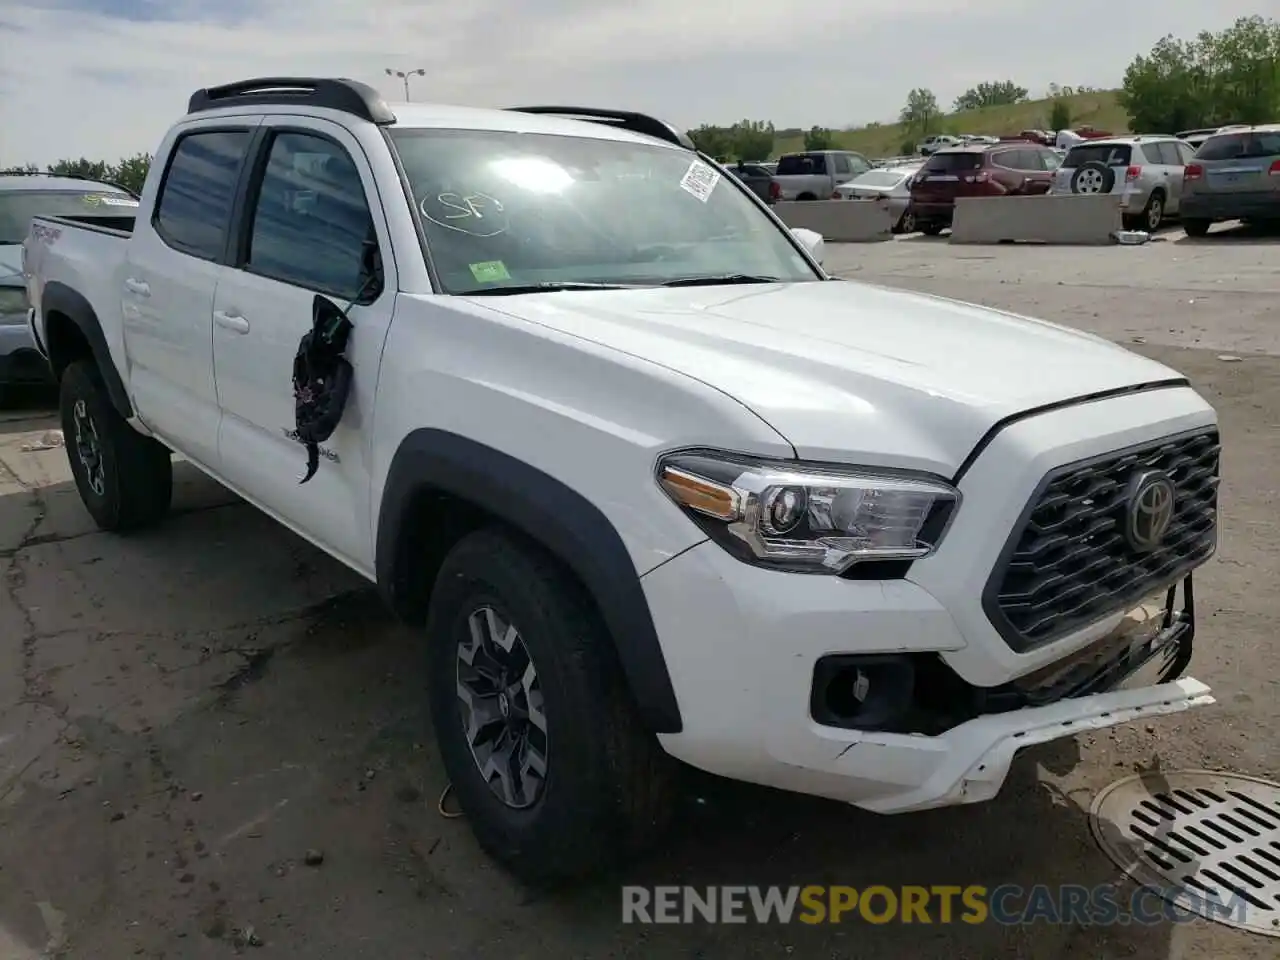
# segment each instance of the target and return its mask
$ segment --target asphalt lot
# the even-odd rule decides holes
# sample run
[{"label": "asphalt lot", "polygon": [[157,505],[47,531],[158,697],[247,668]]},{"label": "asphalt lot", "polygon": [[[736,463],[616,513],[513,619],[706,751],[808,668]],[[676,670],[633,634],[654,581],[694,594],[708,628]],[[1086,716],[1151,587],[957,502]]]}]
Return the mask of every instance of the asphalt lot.
[{"label": "asphalt lot", "polygon": [[48,446],[53,421],[37,401],[0,415],[0,850],[0,960],[224,957],[240,953],[299,958],[582,960],[605,958],[938,958],[982,960],[1276,958],[1279,942],[1204,923],[1143,927],[908,925],[799,927],[621,926],[619,884],[1096,884],[1117,881],[1117,872],[1091,842],[1085,812],[1096,789],[1139,767],[1224,769],[1280,780],[1280,688],[1277,503],[1280,498],[1280,240],[1232,231],[1194,242],[1173,229],[1152,245],[1130,248],[955,247],[923,238],[828,249],[828,266],[843,276],[956,297],[1054,320],[1108,336],[1186,372],[1220,409],[1225,439],[1222,546],[1197,583],[1201,625],[1192,674],[1214,686],[1217,707],[1065,741],[1021,758],[1004,792],[989,804],[892,819],[736,784],[694,779],[671,845],[620,877],[571,893],[533,896],[482,857],[462,820],[441,818],[436,803],[445,783],[428,735],[417,675],[418,638],[383,615],[369,589],[343,568],[181,465],[175,514],[162,529],[127,540],[95,533],[70,483],[63,449]]}]

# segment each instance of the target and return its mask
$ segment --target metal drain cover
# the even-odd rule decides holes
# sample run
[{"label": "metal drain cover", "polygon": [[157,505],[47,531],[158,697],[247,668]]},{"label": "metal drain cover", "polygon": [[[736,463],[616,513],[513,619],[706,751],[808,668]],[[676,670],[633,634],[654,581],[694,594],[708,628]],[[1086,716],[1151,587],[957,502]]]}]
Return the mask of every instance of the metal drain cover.
[{"label": "metal drain cover", "polygon": [[1151,771],[1119,780],[1102,790],[1091,805],[1090,828],[1103,851],[1135,881],[1159,893],[1167,902],[1204,918],[1257,933],[1280,937],[1280,785],[1251,777],[1206,771]]}]

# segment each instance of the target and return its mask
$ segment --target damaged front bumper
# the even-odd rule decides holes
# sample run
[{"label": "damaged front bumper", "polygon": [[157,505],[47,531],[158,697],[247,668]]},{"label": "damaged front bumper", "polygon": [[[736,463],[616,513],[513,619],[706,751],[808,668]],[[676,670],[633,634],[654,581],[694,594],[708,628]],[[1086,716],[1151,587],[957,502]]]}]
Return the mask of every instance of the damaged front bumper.
[{"label": "damaged front bumper", "polygon": [[917,729],[911,732],[843,730],[838,742],[834,731],[824,728],[830,752],[819,762],[816,751],[804,760],[810,790],[875,812],[899,813],[988,800],[996,795],[1006,779],[1014,754],[1026,747],[1119,724],[1178,712],[1215,703],[1208,687],[1195,678],[1179,678],[1191,659],[1195,630],[1193,586],[1190,575],[1181,583],[1182,601],[1177,603],[1177,587],[1169,589],[1160,602],[1144,604],[1130,611],[1119,626],[1098,641],[1055,664],[995,689],[968,688],[936,715],[947,719],[929,735]]}]

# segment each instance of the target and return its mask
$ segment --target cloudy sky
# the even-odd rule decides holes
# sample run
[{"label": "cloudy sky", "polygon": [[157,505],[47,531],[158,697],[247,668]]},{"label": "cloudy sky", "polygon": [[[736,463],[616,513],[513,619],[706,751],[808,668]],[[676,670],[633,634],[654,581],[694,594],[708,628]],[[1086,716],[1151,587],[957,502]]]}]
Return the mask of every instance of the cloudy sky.
[{"label": "cloudy sky", "polygon": [[978,81],[1011,78],[1040,95],[1049,83],[1116,86],[1128,62],[1168,31],[1180,36],[1227,26],[1239,14],[1280,14],[1280,0],[991,0],[969,5],[953,0],[881,0],[808,4],[753,0],[238,0],[0,0],[0,165],[84,156],[109,159],[152,149],[196,87],[261,75],[341,75],[374,83],[392,99],[402,99],[402,87],[383,71],[427,67],[428,76],[414,78],[413,99],[482,105],[547,102],[624,107],[650,112],[686,127],[747,117],[773,120],[778,126],[843,125],[894,118],[911,86],[929,86],[944,104]]}]

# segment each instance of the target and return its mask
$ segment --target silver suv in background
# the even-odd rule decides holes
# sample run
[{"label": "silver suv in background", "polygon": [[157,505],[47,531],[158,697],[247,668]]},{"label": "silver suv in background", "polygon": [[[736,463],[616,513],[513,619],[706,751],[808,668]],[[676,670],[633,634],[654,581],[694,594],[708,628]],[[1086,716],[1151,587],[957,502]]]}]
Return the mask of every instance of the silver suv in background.
[{"label": "silver suv in background", "polygon": [[1133,136],[1086,141],[1070,148],[1055,176],[1050,190],[1050,194],[1117,194],[1126,228],[1155,231],[1167,216],[1179,214],[1185,164],[1191,160],[1194,152],[1189,145],[1170,136]]},{"label": "silver suv in background", "polygon": [[1248,221],[1280,221],[1280,123],[1243,128],[1223,129],[1205,141],[1185,170],[1182,197],[1182,225],[1188,236],[1204,236],[1213,222],[1238,219]]},{"label": "silver suv in background", "polygon": [[0,391],[10,384],[52,382],[47,364],[37,350],[28,322],[29,304],[23,276],[22,245],[34,216],[68,216],[72,218],[87,214],[109,214],[116,211],[132,214],[138,205],[135,197],[120,186],[80,178],[21,173],[0,174]]}]

